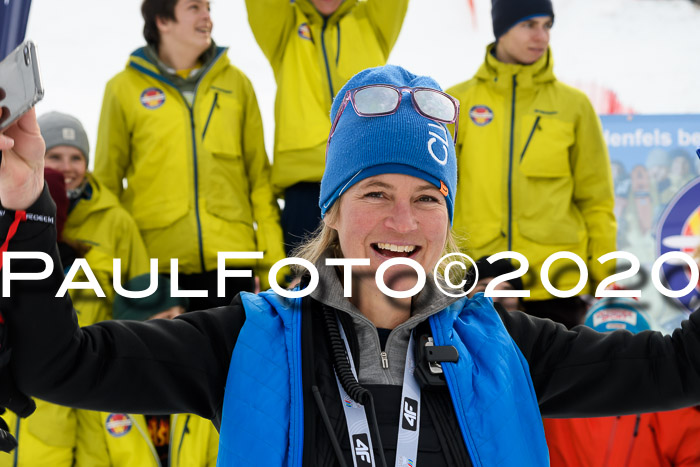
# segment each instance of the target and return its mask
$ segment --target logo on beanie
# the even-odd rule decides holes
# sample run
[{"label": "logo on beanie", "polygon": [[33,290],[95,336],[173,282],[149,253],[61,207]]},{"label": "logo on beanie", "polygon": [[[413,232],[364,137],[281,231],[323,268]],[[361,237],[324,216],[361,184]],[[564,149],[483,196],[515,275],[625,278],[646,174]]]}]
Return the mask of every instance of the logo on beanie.
[{"label": "logo on beanie", "polygon": [[75,129],[68,127],[64,128],[62,128],[62,136],[64,140],[73,141],[76,139],[76,134]]},{"label": "logo on beanie", "polygon": [[[429,130],[429,134],[431,137],[428,141],[428,150],[433,159],[441,165],[445,165],[447,163],[448,155],[448,149],[449,143],[447,131],[445,127],[437,124],[430,123],[427,125],[435,130]],[[435,144],[438,144],[437,148],[438,156],[434,151]]]},{"label": "logo on beanie", "polygon": [[298,30],[298,34],[300,38],[314,42],[313,41],[311,33],[311,30],[308,24],[304,23],[299,26]]},{"label": "logo on beanie", "polygon": [[105,425],[107,430],[111,436],[116,437],[121,437],[129,433],[132,427],[132,420],[126,414],[118,413],[112,413],[107,417]]},{"label": "logo on beanie", "polygon": [[469,116],[474,123],[479,126],[484,126],[490,123],[493,119],[494,115],[492,111],[488,106],[480,105],[476,105],[471,108],[469,112]]},{"label": "logo on beanie", "polygon": [[156,88],[148,88],[141,93],[140,100],[143,106],[148,109],[156,109],[160,107],[164,104],[165,100],[165,96],[164,92],[160,89]]}]

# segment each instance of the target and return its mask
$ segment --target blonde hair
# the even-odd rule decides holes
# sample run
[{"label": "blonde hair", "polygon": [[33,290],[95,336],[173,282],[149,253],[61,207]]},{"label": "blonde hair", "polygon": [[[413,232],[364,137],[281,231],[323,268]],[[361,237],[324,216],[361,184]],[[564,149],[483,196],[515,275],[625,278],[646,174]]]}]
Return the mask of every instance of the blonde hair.
[{"label": "blonde hair", "polygon": [[[310,235],[305,240],[301,245],[292,251],[291,256],[304,259],[314,264],[327,252],[331,250],[333,256],[338,257],[343,257],[342,252],[337,231],[322,221],[317,229]],[[448,230],[444,247],[443,254],[447,254],[459,252],[459,240],[450,225]],[[339,207],[340,203],[336,201],[325,214],[326,217],[330,223],[334,223],[339,213]],[[459,282],[464,276],[465,272],[458,269],[460,268],[451,268],[451,278],[454,283]],[[303,266],[297,265],[292,265],[292,271],[297,278],[304,274],[306,270]],[[439,268],[440,276],[444,275],[444,268]],[[429,273],[433,271],[425,271]]]}]

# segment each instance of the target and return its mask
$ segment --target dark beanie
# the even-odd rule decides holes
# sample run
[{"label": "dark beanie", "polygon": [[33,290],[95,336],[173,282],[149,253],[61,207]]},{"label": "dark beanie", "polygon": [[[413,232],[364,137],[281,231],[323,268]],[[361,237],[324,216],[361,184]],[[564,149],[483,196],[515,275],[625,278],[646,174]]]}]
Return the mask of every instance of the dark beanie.
[{"label": "dark beanie", "polygon": [[69,203],[66,193],[64,178],[63,174],[55,170],[45,167],[44,172],[44,178],[49,189],[50,195],[57,207],[56,216],[57,242],[61,242],[63,229],[67,218]]},{"label": "dark beanie", "polygon": [[554,14],[551,0],[492,0],[492,17],[493,29],[496,40],[500,37],[516,24],[530,18],[540,16],[550,16],[554,19]]},{"label": "dark beanie", "polygon": [[[170,294],[171,283],[167,276],[157,275],[158,285],[156,290],[152,295],[142,298],[128,298],[117,294],[113,304],[113,318],[116,320],[133,320],[146,321],[156,314],[179,305],[186,309],[189,304],[189,300],[185,297],[172,297]],[[131,291],[139,291],[146,290],[150,285],[150,275],[144,274],[130,279],[124,286],[125,289]]]},{"label": "dark beanie", "polygon": [[[488,278],[493,278],[512,272],[516,270],[512,264],[508,260],[504,259],[497,260],[492,264],[487,261],[487,256],[484,256],[474,263],[477,265],[479,279]],[[506,281],[512,285],[514,290],[523,290],[522,278],[518,277],[513,279]],[[473,269],[468,273],[473,284]]]}]

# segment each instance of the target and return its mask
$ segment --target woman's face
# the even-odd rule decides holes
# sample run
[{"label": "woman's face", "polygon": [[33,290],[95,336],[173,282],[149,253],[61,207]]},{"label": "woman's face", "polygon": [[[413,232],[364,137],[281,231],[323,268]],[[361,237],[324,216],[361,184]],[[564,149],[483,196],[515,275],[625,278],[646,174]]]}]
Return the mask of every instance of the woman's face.
[{"label": "woman's face", "polygon": [[[372,276],[382,262],[395,257],[411,258],[421,264],[427,273],[432,272],[444,249],[449,227],[446,199],[433,184],[412,176],[400,174],[383,174],[370,177],[357,183],[341,196],[338,214],[334,220],[325,219],[326,224],[337,231],[342,252],[345,258],[369,258]],[[396,266],[389,269],[384,282],[394,290],[407,290],[415,285],[415,275],[409,266]]]},{"label": "woman's face", "polygon": [[80,150],[74,147],[65,145],[60,145],[52,148],[47,151],[45,157],[45,166],[60,172],[64,177],[65,186],[67,190],[72,190],[80,187],[83,182],[87,168],[87,163],[85,158]]}]

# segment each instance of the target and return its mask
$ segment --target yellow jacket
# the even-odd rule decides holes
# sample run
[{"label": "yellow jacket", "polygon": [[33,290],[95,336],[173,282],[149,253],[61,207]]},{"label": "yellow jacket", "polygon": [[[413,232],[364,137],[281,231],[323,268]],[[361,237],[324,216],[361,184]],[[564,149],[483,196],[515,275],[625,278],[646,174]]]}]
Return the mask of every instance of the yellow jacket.
[{"label": "yellow jacket", "polygon": [[[594,292],[598,281],[612,273],[615,262],[599,263],[596,258],[615,250],[616,223],[613,212],[614,202],[610,163],[599,120],[584,93],[555,80],[550,50],[534,64],[527,66],[501,63],[492,54],[493,44],[488,46],[485,61],[472,79],[447,90],[462,103],[457,140],[458,180],[454,226],[458,235],[462,236],[466,252],[476,260],[482,256],[508,250],[519,252],[529,259],[529,271],[524,281],[533,301],[552,298],[540,282],[540,271],[544,260],[554,252],[569,251],[581,257],[589,269],[588,288],[581,293]],[[570,260],[559,260],[551,267],[549,277],[553,285],[564,291],[574,288],[579,280],[578,268]],[[567,270],[558,275],[557,270],[563,267]]]},{"label": "yellow jacket", "polygon": [[[253,87],[245,75],[230,63],[224,48],[218,48],[216,57],[202,74],[197,85],[191,108],[181,94],[146,56],[143,48],[132,53],[125,69],[109,81],[106,87],[98,132],[95,162],[95,175],[119,197],[125,209],[132,214],[140,230],[150,257],[158,259],[160,273],[170,272],[170,258],[178,258],[178,271],[188,274],[216,270],[218,251],[263,251],[265,256],[262,261],[248,260],[228,265],[239,267],[255,267],[266,289],[268,268],[284,256],[278,208],[269,180],[269,163],[264,148],[262,123]],[[128,186],[123,188],[122,181],[125,177]]]},{"label": "yellow jacket", "polygon": [[363,69],[386,64],[390,52],[398,37],[409,0],[345,0],[334,14],[324,20],[309,0],[246,0],[249,23],[259,45],[272,66],[277,84],[275,111],[275,141],[272,183],[280,191],[299,182],[320,182],[325,167],[325,147],[330,127],[330,110],[333,97],[352,76]]},{"label": "yellow jacket", "polygon": [[[76,467],[160,467],[161,465],[150,437],[145,416],[141,415],[96,412],[77,410],[78,424],[76,458]],[[214,467],[217,459],[219,436],[211,421],[189,414],[182,414],[170,416],[171,425],[169,451],[169,465],[173,467]]]},{"label": "yellow jacket", "polygon": [[74,463],[74,451],[76,443],[77,422],[75,409],[56,405],[35,398],[37,407],[35,412],[26,419],[21,419],[9,410],[2,415],[18,442],[18,448],[9,453],[0,452],[0,467],[35,467],[40,466],[63,467],[72,467]]},{"label": "yellow jacket", "polygon": [[[86,174],[92,192],[91,199],[80,199],[68,215],[63,232],[64,238],[84,244],[90,248],[84,257],[106,296],[105,298],[98,298],[92,289],[70,289],[70,295],[77,312],[80,325],[85,326],[100,321],[112,318],[112,305],[114,297],[113,278],[113,258],[121,258],[121,285],[133,277],[149,272],[148,256],[138,229],[133,219],[120,205],[116,197],[106,189],[91,175]],[[73,281],[78,282],[88,282],[85,274],[81,268]]]}]

